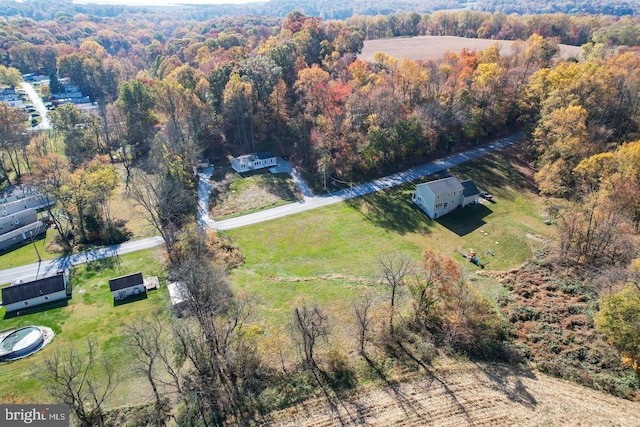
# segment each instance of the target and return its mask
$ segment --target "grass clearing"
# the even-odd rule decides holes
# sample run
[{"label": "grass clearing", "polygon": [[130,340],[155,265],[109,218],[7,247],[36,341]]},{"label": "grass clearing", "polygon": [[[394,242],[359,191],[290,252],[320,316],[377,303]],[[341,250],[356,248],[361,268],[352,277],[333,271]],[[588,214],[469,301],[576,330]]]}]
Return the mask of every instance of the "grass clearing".
[{"label": "grass clearing", "polygon": [[[57,350],[71,345],[83,348],[88,338],[95,339],[100,353],[111,359],[117,366],[120,376],[120,384],[117,391],[108,402],[108,407],[118,406],[142,399],[148,394],[147,383],[136,374],[132,375],[128,356],[122,345],[124,339],[122,327],[134,319],[151,314],[152,310],[163,306],[168,299],[165,282],[163,255],[162,249],[156,248],[108,259],[93,262],[76,267],[72,270],[70,283],[73,289],[73,297],[69,299],[67,305],[40,312],[4,319],[4,309],[0,310],[0,330],[31,325],[49,326],[57,333],[55,339],[41,351],[30,357],[0,365],[0,402],[18,400],[28,402],[48,402],[50,399],[40,383],[34,378],[33,367]],[[139,271],[145,276],[159,276],[161,285],[160,289],[148,293],[146,299],[115,306],[108,285],[108,279]]]},{"label": "grass clearing", "polygon": [[485,295],[493,299],[500,291],[500,286],[484,277],[473,275],[479,269],[468,262],[458,253],[474,248],[488,271],[515,268],[533,255],[527,233],[534,233],[542,238],[552,238],[556,229],[544,224],[542,199],[533,192],[532,170],[526,164],[522,148],[512,147],[455,168],[450,172],[462,179],[473,178],[479,187],[494,194],[495,203],[486,203],[457,210],[436,221],[431,220],[410,201],[414,184],[405,185],[350,201],[226,232],[238,245],[246,260],[244,265],[232,272],[235,287],[259,297],[259,317],[267,331],[278,330],[289,317],[294,307],[304,301],[318,304],[330,310],[338,325],[350,324],[350,302],[367,289],[382,293],[383,285],[377,284],[379,277],[378,256],[383,253],[404,252],[418,262],[424,249],[433,249],[458,261]]},{"label": "grass clearing", "polygon": [[275,207],[300,200],[302,197],[294,181],[288,174],[282,173],[272,174],[265,171],[241,175],[233,173],[228,173],[221,179],[214,181],[217,189],[211,197],[211,215],[218,220],[227,219]]}]

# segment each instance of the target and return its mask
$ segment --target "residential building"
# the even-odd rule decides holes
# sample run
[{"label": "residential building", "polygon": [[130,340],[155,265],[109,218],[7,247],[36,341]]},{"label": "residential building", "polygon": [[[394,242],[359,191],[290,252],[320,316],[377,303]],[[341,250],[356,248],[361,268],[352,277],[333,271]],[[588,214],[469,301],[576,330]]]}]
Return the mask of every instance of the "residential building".
[{"label": "residential building", "polygon": [[144,283],[142,273],[138,272],[130,275],[123,276],[109,280],[109,284],[110,290],[113,296],[114,300],[121,300],[147,292]]},{"label": "residential building", "polygon": [[2,303],[7,312],[12,312],[68,298],[67,297],[67,285],[69,277],[68,270],[60,270],[55,275],[22,283],[17,283],[8,287],[2,288]]},{"label": "residential building", "polygon": [[479,195],[476,187],[473,181],[464,181],[464,184],[454,177],[445,178],[420,184],[417,185],[412,197],[413,202],[417,204],[431,219],[436,219],[450,212],[459,207],[463,207],[469,204],[476,202]]},{"label": "residential building", "polygon": [[231,159],[231,165],[234,170],[239,173],[242,173],[255,170],[277,166],[277,157],[270,152],[262,152],[260,153],[248,154]]}]

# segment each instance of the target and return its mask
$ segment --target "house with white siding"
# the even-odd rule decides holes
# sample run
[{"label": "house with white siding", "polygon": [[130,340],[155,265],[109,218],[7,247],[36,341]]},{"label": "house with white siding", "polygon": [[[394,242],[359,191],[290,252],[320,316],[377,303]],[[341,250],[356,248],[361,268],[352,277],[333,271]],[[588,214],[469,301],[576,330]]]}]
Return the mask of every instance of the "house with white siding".
[{"label": "house with white siding", "polygon": [[234,170],[239,173],[249,172],[250,171],[277,166],[277,157],[270,152],[264,152],[258,153],[244,155],[231,159],[231,165]]},{"label": "house with white siding", "polygon": [[22,283],[17,283],[9,287],[2,288],[2,304],[6,309],[7,312],[12,312],[33,307],[67,298],[67,285],[69,277],[68,270],[60,270],[55,275]]},{"label": "house with white siding", "polygon": [[454,176],[445,178],[420,184],[417,185],[415,190],[412,195],[413,202],[417,205],[432,219],[438,218],[450,212],[459,207],[463,207],[469,204],[477,202],[479,195],[478,189],[472,181],[465,181],[462,183]]},{"label": "house with white siding", "polygon": [[138,272],[130,275],[123,276],[109,280],[109,284],[110,290],[113,296],[114,300],[123,300],[132,296],[136,296],[146,292],[146,290],[142,273]]}]

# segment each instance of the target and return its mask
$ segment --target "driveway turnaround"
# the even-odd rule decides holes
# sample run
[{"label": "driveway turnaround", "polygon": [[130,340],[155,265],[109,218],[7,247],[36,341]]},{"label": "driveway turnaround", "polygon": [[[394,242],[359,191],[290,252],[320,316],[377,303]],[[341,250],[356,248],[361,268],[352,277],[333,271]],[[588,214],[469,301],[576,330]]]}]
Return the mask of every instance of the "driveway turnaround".
[{"label": "driveway turnaround", "polygon": [[[304,183],[304,198],[301,202],[293,203],[227,220],[215,221],[210,218],[207,208],[211,185],[205,172],[201,178],[198,190],[199,200],[199,209],[198,220],[201,225],[217,230],[230,230],[326,206],[383,190],[422,178],[474,159],[521,141],[525,138],[523,133],[516,133],[486,145],[440,159],[433,162],[347,189],[321,196],[314,196]],[[111,257],[154,247],[162,244],[163,240],[158,236],[106,247],[82,253],[0,271],[0,284],[12,282],[19,278],[28,279],[42,277],[59,269],[95,260]],[[297,175],[296,181],[302,179]]]}]

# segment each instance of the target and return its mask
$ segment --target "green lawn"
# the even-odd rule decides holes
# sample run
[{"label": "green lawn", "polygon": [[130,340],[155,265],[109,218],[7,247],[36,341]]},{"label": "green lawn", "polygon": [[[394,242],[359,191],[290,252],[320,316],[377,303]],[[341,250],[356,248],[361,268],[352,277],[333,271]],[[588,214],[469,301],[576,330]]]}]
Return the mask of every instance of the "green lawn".
[{"label": "green lawn", "polygon": [[60,254],[47,251],[47,245],[56,237],[56,231],[51,228],[46,231],[46,236],[42,239],[37,240],[33,243],[29,243],[16,249],[3,252],[0,256],[0,269],[8,269],[14,267],[38,262],[38,252],[42,260],[46,260],[53,259],[61,255]]},{"label": "green lawn", "polygon": [[[247,292],[257,299],[256,321],[263,336],[265,351],[276,352],[275,339],[287,343],[289,332],[287,327],[293,307],[306,303],[317,303],[330,311],[334,334],[331,338],[347,352],[354,348],[350,341],[351,305],[356,298],[368,290],[381,294],[384,288],[379,283],[378,256],[383,253],[402,252],[419,262],[423,250],[430,248],[452,257],[470,272],[469,276],[486,296],[495,297],[501,287],[487,279],[473,276],[480,269],[465,261],[459,252],[474,248],[488,269],[502,270],[516,267],[532,256],[532,242],[526,233],[534,233],[539,238],[553,238],[556,228],[544,224],[542,215],[544,208],[543,201],[532,190],[531,172],[525,164],[511,158],[523,155],[516,149],[509,149],[507,154],[494,154],[451,170],[460,179],[473,178],[479,187],[494,194],[495,202],[458,210],[436,221],[431,220],[409,201],[413,185],[408,185],[343,203],[226,232],[236,242],[246,259],[245,264],[231,272],[235,292]],[[82,345],[87,336],[95,337],[103,350],[120,364],[123,373],[128,373],[127,358],[121,352],[122,334],[119,329],[129,320],[145,314],[166,302],[165,281],[161,280],[161,290],[149,293],[149,299],[114,307],[107,285],[108,278],[140,270],[145,275],[163,275],[161,249],[122,256],[118,261],[103,261],[76,268],[73,275],[74,295],[68,306],[41,313],[0,321],[0,329],[30,324],[53,327],[58,334],[51,346],[35,356],[0,367],[0,402],[12,393],[31,401],[44,401],[43,391],[31,374],[30,368],[55,348],[71,343]],[[140,393],[149,393],[146,383],[138,377],[127,374],[111,404],[118,405],[129,402]],[[276,360],[279,355],[266,353]]]},{"label": "green lawn", "polygon": [[216,187],[221,190],[220,193],[215,194],[211,201],[211,215],[218,220],[227,219],[275,207],[300,200],[301,195],[292,178],[286,173],[271,174],[264,170],[252,173],[240,175],[236,174],[228,175],[216,182]]},{"label": "green lawn", "polygon": [[[4,309],[0,309],[0,330],[31,325],[46,326],[52,328],[56,334],[54,340],[44,349],[32,356],[21,360],[0,364],[0,402],[6,402],[17,398],[29,402],[50,402],[49,398],[33,374],[33,367],[57,349],[71,345],[84,348],[87,339],[91,338],[97,341],[101,353],[115,362],[120,374],[120,385],[108,404],[117,406],[130,403],[147,394],[148,390],[147,383],[136,374],[131,373],[128,356],[122,347],[123,337],[122,327],[133,319],[150,314],[154,308],[164,306],[168,300],[161,249],[153,249],[99,261],[77,267],[72,270],[70,282],[73,288],[73,295],[66,306],[50,309],[36,313],[6,318]],[[161,285],[159,290],[148,292],[146,299],[115,306],[108,285],[108,279],[139,271],[145,276],[159,276]]]},{"label": "green lawn", "polygon": [[477,206],[460,209],[436,221],[431,220],[410,201],[413,184],[399,187],[351,201],[227,232],[245,255],[246,263],[231,274],[236,287],[258,297],[260,316],[265,330],[278,330],[293,308],[302,301],[318,303],[335,313],[338,325],[350,321],[349,307],[353,298],[368,289],[381,291],[383,286],[375,284],[379,278],[378,258],[381,253],[402,252],[418,261],[424,249],[433,249],[457,260],[489,298],[499,291],[495,285],[486,287],[486,279],[473,277],[479,268],[467,262],[459,253],[474,248],[487,269],[499,270],[515,268],[532,256],[532,242],[526,233],[534,233],[540,238],[553,238],[555,227],[543,224],[543,200],[531,191],[530,171],[517,162],[511,163],[508,156],[523,154],[512,148],[508,153],[489,156],[450,171],[461,179],[473,178],[479,187],[494,194],[495,203],[487,202]]}]

